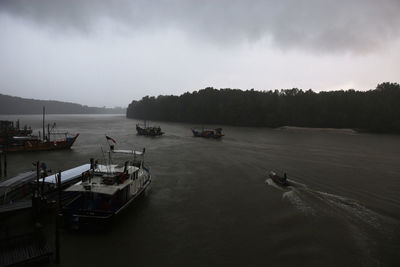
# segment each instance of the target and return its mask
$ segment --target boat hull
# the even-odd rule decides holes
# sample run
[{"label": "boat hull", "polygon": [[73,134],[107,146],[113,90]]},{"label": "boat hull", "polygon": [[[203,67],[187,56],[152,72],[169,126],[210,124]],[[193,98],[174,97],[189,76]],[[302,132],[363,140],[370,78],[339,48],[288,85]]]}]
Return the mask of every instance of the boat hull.
[{"label": "boat hull", "polygon": [[[92,211],[74,210],[68,207],[70,204],[66,204],[62,211],[63,223],[64,228],[71,230],[81,230],[85,231],[87,230],[91,231],[92,230],[96,231],[105,227],[109,224],[126,209],[132,205],[134,201],[143,195],[151,183],[151,179],[146,182],[146,183],[139,191],[128,200],[124,203],[115,211]],[[69,203],[71,203],[81,196],[78,196]]]},{"label": "boat hull", "polygon": [[211,138],[218,139],[224,136],[224,134],[221,134],[215,133],[211,131],[197,131],[192,129],[192,132],[195,138],[196,137]]},{"label": "boat hull", "polygon": [[71,138],[67,138],[66,140],[59,141],[43,142],[40,140],[31,140],[25,141],[20,143],[12,144],[5,146],[3,143],[3,147],[0,150],[8,152],[13,152],[36,151],[46,151],[57,150],[70,149],[78,137],[80,135],[78,134]]}]

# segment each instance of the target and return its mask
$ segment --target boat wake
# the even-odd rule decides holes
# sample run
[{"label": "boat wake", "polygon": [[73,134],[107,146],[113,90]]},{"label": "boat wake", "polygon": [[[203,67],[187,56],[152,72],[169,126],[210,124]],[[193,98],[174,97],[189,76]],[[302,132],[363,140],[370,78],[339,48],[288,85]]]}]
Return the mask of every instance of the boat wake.
[{"label": "boat wake", "polygon": [[366,207],[357,201],[353,199],[329,193],[311,189],[307,185],[288,179],[290,186],[282,187],[274,183],[272,179],[268,178],[265,183],[281,191],[282,191],[282,200],[287,201],[303,214],[310,216],[315,219],[320,218],[326,222],[338,224],[344,227],[353,238],[353,240],[364,256],[367,262],[377,261],[372,252],[375,248],[378,241],[385,242],[390,240],[398,227],[398,222],[396,219],[382,215]]},{"label": "boat wake", "polygon": [[265,179],[265,183],[279,190],[283,191],[282,198],[287,200],[294,206],[299,210],[307,214],[316,215],[315,210],[304,200],[302,196],[299,192],[299,188],[301,188],[306,189],[307,187],[305,184],[299,183],[295,181],[288,179],[289,185],[290,186],[283,187],[279,185],[278,185],[270,178]]},{"label": "boat wake", "polygon": [[356,200],[349,198],[316,190],[310,189],[307,185],[288,179],[290,185],[286,187],[279,186],[272,181],[269,177],[265,182],[267,184],[282,191],[282,199],[288,201],[297,209],[305,214],[315,216],[325,216],[344,219],[349,224],[364,228],[374,229],[382,233],[385,232],[390,236],[390,229],[394,228],[387,225],[393,225],[396,223],[390,218],[384,216],[364,206]]},{"label": "boat wake", "polygon": [[314,215],[315,217],[316,213],[316,212],[314,208],[305,201],[295,188],[291,188],[293,189],[283,193],[282,198],[285,199],[286,199],[294,206],[299,210],[304,213]]}]

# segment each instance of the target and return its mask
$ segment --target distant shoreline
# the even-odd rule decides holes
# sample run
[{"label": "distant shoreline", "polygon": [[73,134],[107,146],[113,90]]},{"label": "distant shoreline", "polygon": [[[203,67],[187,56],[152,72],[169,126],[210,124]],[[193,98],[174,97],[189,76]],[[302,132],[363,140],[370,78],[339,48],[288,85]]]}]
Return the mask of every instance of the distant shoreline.
[{"label": "distant shoreline", "polygon": [[291,126],[281,126],[283,127],[278,127],[273,129],[282,130],[291,130],[310,131],[328,132],[337,133],[346,133],[353,134],[361,132],[364,132],[353,129],[347,128],[327,128],[315,127],[311,127]]},{"label": "distant shoreline", "polygon": [[42,114],[44,107],[46,114],[122,114],[126,113],[126,108],[122,107],[106,108],[108,107],[92,107],[75,103],[65,102],[54,100],[45,100],[29,99],[18,97],[0,94],[0,115],[29,115]]}]

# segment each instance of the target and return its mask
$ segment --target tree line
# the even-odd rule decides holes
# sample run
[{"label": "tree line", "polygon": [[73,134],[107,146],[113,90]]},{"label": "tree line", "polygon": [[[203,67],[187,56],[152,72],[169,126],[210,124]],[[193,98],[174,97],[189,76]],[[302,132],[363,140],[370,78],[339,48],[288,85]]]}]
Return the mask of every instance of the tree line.
[{"label": "tree line", "polygon": [[127,110],[127,117],[145,120],[152,120],[182,122],[201,124],[220,124],[240,126],[273,127],[288,126],[330,128],[349,128],[365,131],[387,133],[400,133],[400,85],[396,83],[385,82],[377,85],[376,89],[366,91],[346,90],[315,92],[311,90],[304,91],[298,88],[267,91],[263,91],[231,89],[215,89],[211,87],[190,93],[188,92],[178,96],[171,95],[154,97],[146,96],[139,101],[132,101]]}]

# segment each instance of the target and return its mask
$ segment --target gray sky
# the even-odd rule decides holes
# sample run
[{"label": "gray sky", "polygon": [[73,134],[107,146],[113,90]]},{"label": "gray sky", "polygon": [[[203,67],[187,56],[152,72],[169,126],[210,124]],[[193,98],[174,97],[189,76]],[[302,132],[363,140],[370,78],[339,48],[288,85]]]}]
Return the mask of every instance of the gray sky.
[{"label": "gray sky", "polygon": [[207,87],[266,90],[297,87],[316,91],[354,88],[358,90],[372,89],[379,83],[387,81],[399,82],[400,66],[400,0],[394,0],[264,0],[151,0],[134,1],[130,0],[70,0],[66,1],[48,0],[0,0],[0,93],[30,98],[60,100],[96,106],[126,106],[134,99],[139,99],[146,95],[179,94]]}]

